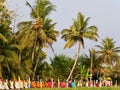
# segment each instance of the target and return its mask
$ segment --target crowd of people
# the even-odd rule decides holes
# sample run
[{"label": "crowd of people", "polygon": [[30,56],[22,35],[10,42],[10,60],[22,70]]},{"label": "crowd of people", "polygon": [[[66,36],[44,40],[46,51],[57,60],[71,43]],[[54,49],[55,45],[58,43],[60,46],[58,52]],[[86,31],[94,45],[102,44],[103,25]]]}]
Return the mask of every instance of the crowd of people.
[{"label": "crowd of people", "polygon": [[56,83],[53,79],[46,81],[38,80],[40,81],[35,80],[29,81],[31,80],[12,80],[4,79],[6,80],[0,79],[0,90],[5,90],[12,89],[10,90],[14,89],[18,89],[17,90],[25,88],[27,89],[28,88],[52,88],[56,87],[60,88],[75,87],[75,83],[72,81],[68,83],[67,82],[59,81],[59,79]]},{"label": "crowd of people", "polygon": [[4,80],[0,79],[0,90],[4,90],[13,89],[19,89],[28,88],[28,80],[22,80],[24,81],[20,80],[11,80],[7,81],[9,80],[7,79]]},{"label": "crowd of people", "polygon": [[91,80],[86,81],[82,81],[80,80],[77,84],[76,86],[81,87],[85,87],[83,86],[88,87],[109,87],[113,86],[112,80],[104,80],[100,81],[96,80],[93,80],[89,81]]},{"label": "crowd of people", "polygon": [[94,87],[108,86],[112,86],[112,82],[111,80],[107,81],[107,80],[101,82],[91,81],[92,82],[88,81],[84,82],[81,80],[77,81],[77,82],[73,80],[69,80],[68,82],[59,81],[58,79],[56,82],[52,79],[47,81],[38,80],[40,81],[31,80],[33,81],[27,80],[12,80],[4,79],[6,80],[0,79],[0,90],[6,89],[4,90],[12,89],[16,89],[20,90],[18,89],[29,88],[52,88],[56,87],[60,88],[64,88],[73,87],[71,88],[78,87],[85,87],[83,86],[88,87],[92,87],[96,86]]}]

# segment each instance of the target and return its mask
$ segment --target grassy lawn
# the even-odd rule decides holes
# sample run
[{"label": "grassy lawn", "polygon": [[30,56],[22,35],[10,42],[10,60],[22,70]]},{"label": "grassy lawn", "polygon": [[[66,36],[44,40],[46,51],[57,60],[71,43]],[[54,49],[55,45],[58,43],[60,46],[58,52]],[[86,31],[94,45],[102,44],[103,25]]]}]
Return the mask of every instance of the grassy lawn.
[{"label": "grassy lawn", "polygon": [[89,88],[84,87],[80,88],[39,88],[27,89],[24,90],[120,90],[120,87],[105,87],[97,88],[93,87],[95,88]]}]

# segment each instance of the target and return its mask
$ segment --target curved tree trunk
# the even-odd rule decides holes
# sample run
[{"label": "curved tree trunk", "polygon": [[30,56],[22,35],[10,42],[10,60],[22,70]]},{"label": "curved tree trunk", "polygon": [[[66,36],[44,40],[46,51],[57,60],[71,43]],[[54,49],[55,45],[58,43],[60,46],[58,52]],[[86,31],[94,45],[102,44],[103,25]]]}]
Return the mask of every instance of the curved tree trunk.
[{"label": "curved tree trunk", "polygon": [[76,56],[75,57],[75,61],[73,65],[72,69],[67,79],[68,82],[72,74],[77,63],[80,52],[80,41],[78,41],[78,51]]}]

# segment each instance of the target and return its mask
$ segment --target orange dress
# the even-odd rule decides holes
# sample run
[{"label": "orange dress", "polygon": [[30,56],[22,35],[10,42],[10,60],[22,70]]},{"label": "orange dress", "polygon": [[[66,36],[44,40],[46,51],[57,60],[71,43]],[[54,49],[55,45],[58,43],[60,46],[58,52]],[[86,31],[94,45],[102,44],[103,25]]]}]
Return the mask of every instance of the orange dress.
[{"label": "orange dress", "polygon": [[45,83],[43,81],[42,83],[42,87],[44,88],[45,87]]},{"label": "orange dress", "polygon": [[37,88],[40,88],[40,82],[37,82]]},{"label": "orange dress", "polygon": [[37,86],[35,81],[32,81],[31,85],[32,83],[32,88],[36,88],[36,86]]}]

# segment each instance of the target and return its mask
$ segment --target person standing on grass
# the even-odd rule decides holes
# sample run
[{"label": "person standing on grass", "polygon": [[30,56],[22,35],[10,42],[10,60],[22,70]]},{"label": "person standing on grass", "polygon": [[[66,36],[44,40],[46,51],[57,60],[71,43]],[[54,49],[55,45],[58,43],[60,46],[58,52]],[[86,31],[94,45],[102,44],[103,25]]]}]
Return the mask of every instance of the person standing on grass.
[{"label": "person standing on grass", "polygon": [[0,90],[4,89],[3,86],[3,81],[4,80],[0,79]]},{"label": "person standing on grass", "polygon": [[17,79],[15,82],[15,89],[19,90],[20,88],[19,81]]},{"label": "person standing on grass", "polygon": [[36,88],[36,83],[34,79],[31,84],[32,84],[32,88]]},{"label": "person standing on grass", "polygon": [[55,87],[54,86],[54,81],[52,77],[51,82],[51,88]]},{"label": "person standing on grass", "polygon": [[23,86],[26,90],[28,87],[31,87],[27,85],[29,85],[27,80],[24,80],[23,82]]},{"label": "person standing on grass", "polygon": [[8,80],[6,78],[4,81],[4,89],[7,90],[9,89],[8,84]]},{"label": "person standing on grass", "polygon": [[10,80],[9,83],[10,81],[10,89],[14,89],[14,80]]},{"label": "person standing on grass", "polygon": [[73,80],[71,83],[71,87],[74,88],[76,87],[75,82]]}]

